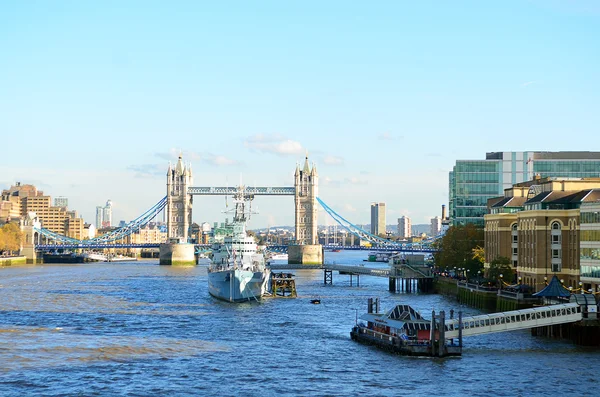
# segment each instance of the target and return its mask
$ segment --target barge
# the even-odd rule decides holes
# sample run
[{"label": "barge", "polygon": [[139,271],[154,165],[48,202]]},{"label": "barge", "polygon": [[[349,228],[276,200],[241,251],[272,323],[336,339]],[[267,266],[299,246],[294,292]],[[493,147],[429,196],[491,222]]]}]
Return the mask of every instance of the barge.
[{"label": "barge", "polygon": [[[440,357],[451,356],[460,356],[462,352],[462,333],[459,332],[458,340],[445,341],[445,314],[442,310],[437,317],[433,311],[431,320],[425,319],[409,305],[397,305],[385,313],[379,313],[379,299],[369,298],[368,312],[360,317],[350,333],[351,339],[366,344],[373,345],[386,350],[403,355]],[[461,316],[459,312],[459,324],[461,324]]]}]

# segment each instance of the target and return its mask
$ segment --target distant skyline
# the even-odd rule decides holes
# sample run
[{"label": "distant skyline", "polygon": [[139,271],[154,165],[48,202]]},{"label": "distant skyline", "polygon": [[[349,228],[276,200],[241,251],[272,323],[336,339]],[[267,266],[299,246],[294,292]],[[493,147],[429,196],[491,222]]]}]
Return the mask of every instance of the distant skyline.
[{"label": "distant skyline", "polygon": [[[310,161],[316,163],[320,178],[319,197],[354,224],[369,224],[371,202],[386,202],[388,224],[405,214],[416,223],[428,223],[448,200],[448,174],[457,159],[483,159],[489,151],[522,151],[599,150],[600,117],[600,2],[556,0],[421,2],[384,1],[373,3],[339,1],[319,2],[152,2],[130,0],[101,2],[7,2],[0,13],[0,148],[0,189],[17,182],[33,184],[52,197],[64,196],[88,223],[95,223],[95,208],[112,199],[114,223],[135,218],[166,195],[166,169],[182,151],[185,161],[192,163],[195,186],[251,184],[292,187],[294,170],[308,152]],[[293,198],[259,197],[254,202],[260,213],[251,219],[250,228],[294,224]],[[195,197],[193,221],[223,222],[224,197]],[[320,210],[319,224],[334,223]]]}]

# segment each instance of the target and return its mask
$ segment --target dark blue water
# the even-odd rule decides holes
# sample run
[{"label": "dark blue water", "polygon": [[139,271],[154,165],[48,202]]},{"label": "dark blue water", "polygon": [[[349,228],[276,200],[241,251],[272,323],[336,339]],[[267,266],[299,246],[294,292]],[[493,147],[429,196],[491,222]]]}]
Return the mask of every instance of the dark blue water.
[{"label": "dark blue water", "polygon": [[[384,310],[401,301],[410,304],[428,318],[432,310],[463,310],[466,314],[478,312],[437,295],[391,294],[387,292],[387,278],[361,277],[359,287],[349,287],[349,277],[334,274],[334,286],[324,286],[322,272],[317,270],[295,271],[299,295],[298,299],[267,299],[260,303],[232,304],[216,301],[207,293],[206,267],[180,268],[158,266],[154,261],[111,264],[57,265],[0,269],[0,396],[76,396],[115,395],[138,396],[192,395],[197,396],[351,396],[361,394],[372,396],[443,395],[517,396],[570,394],[589,395],[600,393],[600,350],[577,347],[567,342],[531,337],[527,330],[467,338],[462,357],[441,359],[398,356],[352,342],[348,336],[357,315],[365,311],[367,297],[380,296]],[[326,260],[341,263],[362,262],[366,252],[350,253],[328,253]],[[322,305],[312,305],[309,301],[318,295],[322,300]]]}]

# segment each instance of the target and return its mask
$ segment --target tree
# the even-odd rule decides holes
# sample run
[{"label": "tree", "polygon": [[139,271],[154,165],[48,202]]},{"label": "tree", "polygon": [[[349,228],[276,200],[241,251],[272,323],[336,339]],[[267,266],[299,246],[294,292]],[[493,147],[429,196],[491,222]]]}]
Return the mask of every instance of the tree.
[{"label": "tree", "polygon": [[475,256],[475,250],[483,245],[484,236],[483,229],[478,227],[473,224],[461,225],[451,226],[442,238],[435,243],[436,247],[439,251],[434,254],[436,264],[439,269],[452,268],[462,268],[474,275],[483,268],[483,263],[478,256]]},{"label": "tree", "polygon": [[491,262],[487,274],[487,278],[491,280],[499,280],[502,273],[502,280],[508,283],[512,282],[514,278],[514,272],[511,266],[511,262],[509,258],[501,256],[499,256]]},{"label": "tree", "polygon": [[6,223],[0,230],[0,252],[14,252],[20,250],[22,238],[22,233],[17,223]]}]

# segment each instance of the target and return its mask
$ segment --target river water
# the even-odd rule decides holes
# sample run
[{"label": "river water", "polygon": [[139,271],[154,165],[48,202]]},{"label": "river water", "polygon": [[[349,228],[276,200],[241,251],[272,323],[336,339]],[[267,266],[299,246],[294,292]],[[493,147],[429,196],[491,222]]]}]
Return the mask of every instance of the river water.
[{"label": "river water", "polygon": [[[429,318],[432,310],[462,310],[466,315],[480,312],[438,295],[392,294],[387,291],[387,279],[363,276],[359,286],[350,286],[349,277],[334,273],[334,286],[324,286],[322,270],[294,271],[299,296],[295,299],[266,299],[259,303],[231,304],[215,300],[208,295],[206,266],[183,268],[160,266],[150,260],[140,262],[0,268],[0,396],[75,396],[115,395],[138,396],[339,396],[472,395],[476,396],[591,395],[600,393],[600,350],[577,347],[567,342],[531,337],[528,330],[466,338],[462,358],[414,358],[395,355],[351,341],[349,334],[357,315],[366,312],[367,297],[380,297],[383,310],[401,302],[411,305]],[[341,263],[361,263],[367,252],[326,253],[326,260]],[[314,297],[321,297],[322,305],[309,304]]]}]

